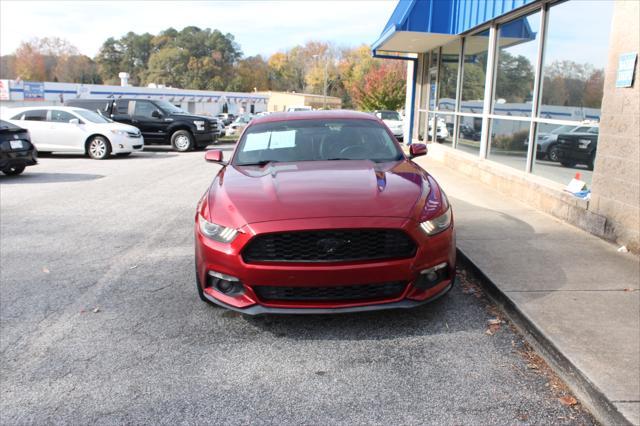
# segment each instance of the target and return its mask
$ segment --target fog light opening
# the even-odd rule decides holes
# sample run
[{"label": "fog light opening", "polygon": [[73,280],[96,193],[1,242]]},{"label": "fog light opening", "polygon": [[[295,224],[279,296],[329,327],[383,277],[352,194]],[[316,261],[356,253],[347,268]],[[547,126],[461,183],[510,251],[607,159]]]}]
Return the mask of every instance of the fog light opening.
[{"label": "fog light opening", "polygon": [[208,285],[218,291],[226,295],[235,296],[243,293],[244,289],[243,285],[237,277],[232,276],[214,271],[208,271]]},{"label": "fog light opening", "polygon": [[119,144],[119,148],[122,149],[124,149],[124,145],[123,144]]},{"label": "fog light opening", "polygon": [[420,275],[414,284],[414,287],[419,288],[417,289],[425,290],[434,286],[447,279],[449,275],[448,270],[449,272],[448,264],[445,262],[437,265],[433,267],[420,271]]}]

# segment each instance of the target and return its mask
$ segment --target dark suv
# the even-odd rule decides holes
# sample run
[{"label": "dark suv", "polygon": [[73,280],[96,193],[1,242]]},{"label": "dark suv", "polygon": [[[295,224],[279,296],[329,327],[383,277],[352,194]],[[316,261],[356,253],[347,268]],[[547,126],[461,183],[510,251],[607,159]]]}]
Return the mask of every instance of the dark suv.
[{"label": "dark suv", "polygon": [[175,150],[182,152],[189,151],[193,149],[202,149],[208,145],[217,142],[218,135],[217,122],[214,118],[190,114],[175,106],[169,102],[161,100],[133,99],[120,98],[122,99],[76,99],[67,101],[64,105],[83,108],[95,111],[117,122],[129,124],[139,128],[144,138],[145,145],[156,144],[171,144]]},{"label": "dark suv", "polygon": [[586,164],[589,170],[593,170],[597,146],[598,134],[584,132],[586,133],[568,133],[558,135],[557,139],[558,159],[563,166],[568,167],[573,167],[577,164]]}]

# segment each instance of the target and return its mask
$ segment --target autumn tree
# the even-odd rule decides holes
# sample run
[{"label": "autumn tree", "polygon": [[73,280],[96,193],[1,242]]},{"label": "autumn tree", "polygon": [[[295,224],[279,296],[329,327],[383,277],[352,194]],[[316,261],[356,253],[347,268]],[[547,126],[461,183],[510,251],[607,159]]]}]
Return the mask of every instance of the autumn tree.
[{"label": "autumn tree", "polygon": [[380,109],[391,110],[397,110],[403,107],[405,102],[406,80],[406,64],[402,61],[387,60],[372,68],[365,74],[362,83],[351,86],[351,93],[355,106],[362,110],[369,111]]}]

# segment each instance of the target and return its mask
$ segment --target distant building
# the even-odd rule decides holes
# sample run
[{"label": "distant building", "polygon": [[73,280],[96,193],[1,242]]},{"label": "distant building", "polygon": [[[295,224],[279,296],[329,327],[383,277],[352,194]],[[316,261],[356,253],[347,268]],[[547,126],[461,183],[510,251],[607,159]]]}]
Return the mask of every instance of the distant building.
[{"label": "distant building", "polygon": [[160,87],[111,86],[105,85],[50,82],[35,82],[8,80],[0,80],[2,107],[12,107],[30,105],[37,103],[43,105],[59,105],[70,99],[136,98],[147,99],[166,100],[188,112],[196,114],[213,115],[223,112],[236,114],[261,112],[267,109],[268,95],[256,93],[231,92],[196,90]]},{"label": "distant building", "polygon": [[289,108],[306,106],[315,109],[340,109],[342,106],[342,100],[337,97],[292,92],[284,92],[270,91],[268,92],[257,92],[260,94],[268,96],[269,99],[267,107],[267,111],[272,112],[281,112],[285,111]]}]

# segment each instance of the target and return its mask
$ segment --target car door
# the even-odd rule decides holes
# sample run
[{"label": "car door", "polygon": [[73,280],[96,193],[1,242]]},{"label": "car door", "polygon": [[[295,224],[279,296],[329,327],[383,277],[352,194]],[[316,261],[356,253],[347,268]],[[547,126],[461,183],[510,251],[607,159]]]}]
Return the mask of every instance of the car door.
[{"label": "car door", "polygon": [[127,100],[119,99],[114,101],[113,109],[110,118],[115,121],[121,123],[132,125],[133,103],[133,101]]},{"label": "car door", "polygon": [[133,103],[132,125],[139,128],[146,142],[160,142],[164,141],[166,133],[167,123],[165,123],[163,115],[159,108],[155,104],[150,101],[144,100],[134,100]]},{"label": "car door", "polygon": [[86,138],[84,128],[84,122],[74,115],[67,111],[55,109],[50,109],[47,121],[49,125],[51,143],[55,146],[55,150],[63,152],[84,152],[84,145]]},{"label": "car door", "polygon": [[27,129],[30,134],[31,141],[38,151],[52,151],[52,145],[48,133],[48,124],[46,121],[47,113],[47,109],[35,109],[31,110],[27,110],[13,117],[12,122],[20,127]]}]

